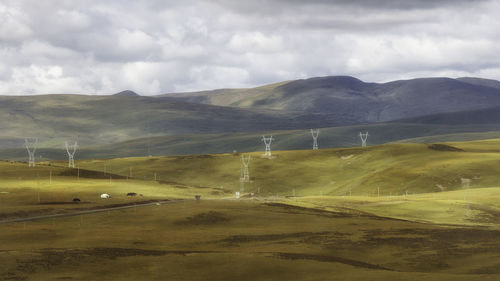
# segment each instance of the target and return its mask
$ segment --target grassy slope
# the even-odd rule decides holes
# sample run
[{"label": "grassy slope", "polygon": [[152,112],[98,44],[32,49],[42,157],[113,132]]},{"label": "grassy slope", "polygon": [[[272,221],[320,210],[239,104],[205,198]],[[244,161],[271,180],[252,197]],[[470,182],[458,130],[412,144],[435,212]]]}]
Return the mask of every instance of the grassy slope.
[{"label": "grassy slope", "polygon": [[[496,147],[500,147],[500,139],[467,143],[456,143],[455,146],[464,148],[466,152],[452,152],[431,150],[424,144],[391,144],[361,148],[339,149],[328,149],[316,151],[280,151],[272,153],[277,157],[273,159],[261,158],[262,152],[249,153],[253,156],[250,166],[251,182],[244,185],[246,190],[266,194],[292,195],[294,190],[298,196],[313,195],[344,195],[350,193],[356,195],[375,195],[379,187],[383,195],[398,194],[408,191],[410,194],[461,189],[463,180],[470,180],[472,188],[498,186],[500,169],[497,164],[500,159],[500,155]],[[113,169],[113,173],[127,175],[132,167],[134,177],[151,179],[154,172],[164,180],[197,186],[222,187],[234,191],[240,190],[240,155],[220,154],[218,155],[199,155],[168,157],[136,158],[97,160],[81,160],[76,162],[81,168],[102,170],[104,160]]]}]

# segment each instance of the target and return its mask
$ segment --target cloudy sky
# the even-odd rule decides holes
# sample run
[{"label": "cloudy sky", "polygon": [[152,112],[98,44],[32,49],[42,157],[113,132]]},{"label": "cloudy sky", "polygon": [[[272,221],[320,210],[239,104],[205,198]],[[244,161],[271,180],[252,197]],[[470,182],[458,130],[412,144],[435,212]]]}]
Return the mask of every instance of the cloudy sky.
[{"label": "cloudy sky", "polygon": [[441,76],[454,77],[467,76],[500,79],[500,1],[448,0],[367,0],[361,1],[339,0],[257,0],[247,1],[225,0],[142,1],[126,0],[0,0],[0,94],[82,93],[89,94],[108,94],[130,89],[144,95],[232,87],[248,87],[292,79],[331,75],[351,75],[370,82],[380,82],[418,77]]}]

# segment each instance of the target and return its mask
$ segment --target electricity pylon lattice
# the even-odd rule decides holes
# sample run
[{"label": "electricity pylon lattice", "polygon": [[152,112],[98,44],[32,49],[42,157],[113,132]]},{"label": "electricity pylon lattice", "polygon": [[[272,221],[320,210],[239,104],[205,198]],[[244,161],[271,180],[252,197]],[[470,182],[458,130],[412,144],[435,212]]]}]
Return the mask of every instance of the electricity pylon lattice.
[{"label": "electricity pylon lattice", "polygon": [[25,146],[28,152],[29,158],[29,163],[28,161],[29,167],[35,167],[35,153],[37,148],[38,142],[38,138],[33,139],[31,142],[27,139],[29,138],[25,138]]},{"label": "electricity pylon lattice", "polygon": [[68,142],[65,142],[66,150],[69,158],[68,167],[71,168],[75,168],[74,160],[74,156],[76,152],[77,146],[77,142],[75,141],[74,145],[69,145]]},{"label": "electricity pylon lattice", "polygon": [[317,142],[319,134],[319,129],[310,129],[313,140],[313,150],[317,150],[318,148],[318,142]]},{"label": "electricity pylon lattice", "polygon": [[243,182],[248,182],[250,181],[249,172],[249,164],[251,159],[251,155],[248,155],[246,158],[243,154],[241,157],[241,164],[242,162],[241,171],[241,176],[240,180]]},{"label": "electricity pylon lattice", "polygon": [[368,132],[364,133],[361,133],[360,131],[359,136],[361,139],[362,143],[362,147],[366,147],[367,139],[369,135]]},{"label": "electricity pylon lattice", "polygon": [[262,136],[262,140],[265,144],[265,154],[263,154],[267,157],[271,157],[271,144],[274,139],[271,134],[271,136],[269,137]]}]

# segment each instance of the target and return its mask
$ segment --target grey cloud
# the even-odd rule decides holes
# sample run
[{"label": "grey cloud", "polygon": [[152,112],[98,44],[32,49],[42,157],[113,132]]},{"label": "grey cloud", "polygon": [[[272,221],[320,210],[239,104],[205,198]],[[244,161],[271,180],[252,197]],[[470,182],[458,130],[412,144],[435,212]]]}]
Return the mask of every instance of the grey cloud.
[{"label": "grey cloud", "polygon": [[496,1],[447,0],[427,1],[402,1],[380,0],[360,1],[292,0],[256,1],[202,0],[172,1],[151,0],[71,1],[59,0],[27,1],[4,0],[0,5],[0,94],[59,93],[63,92],[84,93],[112,93],[128,88],[143,94],[156,94],[176,91],[201,90],[210,88],[255,86],[278,81],[324,75],[352,75],[368,81],[382,81],[419,75],[484,75],[490,78],[500,78],[500,62],[494,59],[500,48],[500,22],[497,18],[500,6]]}]

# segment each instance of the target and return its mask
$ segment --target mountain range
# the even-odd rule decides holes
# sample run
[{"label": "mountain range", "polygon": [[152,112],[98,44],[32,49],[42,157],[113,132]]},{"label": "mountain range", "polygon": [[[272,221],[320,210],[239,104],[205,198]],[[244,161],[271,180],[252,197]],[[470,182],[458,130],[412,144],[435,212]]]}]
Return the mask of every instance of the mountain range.
[{"label": "mountain range", "polygon": [[327,114],[337,113],[359,123],[366,122],[382,122],[440,113],[445,113],[488,108],[495,105],[500,105],[500,81],[475,78],[461,78],[457,79],[443,78],[426,78],[396,81],[385,83],[366,83],[353,77],[345,76],[332,76],[330,77],[320,77],[286,82],[248,89],[228,89],[188,93],[178,93],[163,95],[177,98],[184,101],[223,106],[294,111]]},{"label": "mountain range", "polygon": [[112,95],[72,95],[0,96],[0,158],[20,159],[24,157],[23,145],[25,137],[37,137],[46,158],[64,158],[63,142],[77,140],[83,157],[109,157],[145,155],[152,151],[156,154],[179,154],[242,151],[253,151],[261,146],[259,135],[273,133],[285,139],[276,140],[277,149],[307,148],[309,141],[308,128],[320,128],[323,147],[347,146],[358,145],[356,133],[361,130],[371,130],[369,142],[373,144],[442,135],[460,137],[460,133],[474,133],[481,137],[494,135],[500,128],[500,83],[496,80],[466,77],[457,79],[445,78],[423,78],[382,83],[368,83],[350,76],[328,76],[282,82],[248,89],[228,89],[183,93],[172,93],[155,96],[141,96],[131,91],[125,91]]}]

